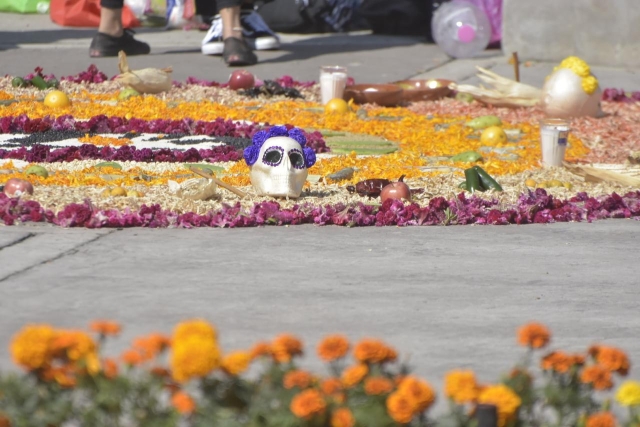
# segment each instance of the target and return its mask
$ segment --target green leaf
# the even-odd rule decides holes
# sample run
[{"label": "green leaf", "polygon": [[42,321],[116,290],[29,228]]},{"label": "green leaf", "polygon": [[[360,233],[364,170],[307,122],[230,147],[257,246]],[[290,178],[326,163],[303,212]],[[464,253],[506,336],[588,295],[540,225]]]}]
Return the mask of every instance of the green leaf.
[{"label": "green leaf", "polygon": [[96,168],[109,167],[114,168],[120,170],[122,170],[122,166],[119,163],[115,162],[110,161],[106,162],[101,162],[95,165],[94,167]]},{"label": "green leaf", "polygon": [[225,171],[225,168],[206,163],[186,163],[183,165],[186,169],[193,168],[204,169],[205,171],[209,171],[214,174],[218,172],[222,172]]}]

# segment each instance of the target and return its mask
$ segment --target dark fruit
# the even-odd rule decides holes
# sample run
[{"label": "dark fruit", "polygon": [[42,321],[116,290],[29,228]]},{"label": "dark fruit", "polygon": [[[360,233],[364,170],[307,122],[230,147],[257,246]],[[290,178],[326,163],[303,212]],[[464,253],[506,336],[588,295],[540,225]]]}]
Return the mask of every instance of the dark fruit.
[{"label": "dark fruit", "polygon": [[32,194],[34,190],[33,185],[28,181],[16,178],[11,178],[5,183],[4,188],[4,192],[7,196],[12,197],[18,197],[25,193]]},{"label": "dark fruit", "polygon": [[408,185],[400,179],[399,181],[390,183],[383,188],[380,194],[381,199],[382,203],[389,199],[395,199],[399,200],[402,199],[411,200],[411,191]]},{"label": "dark fruit", "polygon": [[236,70],[231,73],[228,83],[231,90],[249,89],[255,86],[255,77],[249,72],[245,70]]}]

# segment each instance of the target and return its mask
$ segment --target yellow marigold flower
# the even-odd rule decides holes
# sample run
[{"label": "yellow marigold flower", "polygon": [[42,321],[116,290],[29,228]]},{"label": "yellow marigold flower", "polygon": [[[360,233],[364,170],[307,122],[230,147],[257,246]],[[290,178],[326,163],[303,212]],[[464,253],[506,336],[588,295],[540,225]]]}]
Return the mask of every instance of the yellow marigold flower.
[{"label": "yellow marigold flower", "polygon": [[342,382],[338,378],[330,377],[332,378],[327,378],[323,380],[320,384],[320,388],[322,392],[326,395],[333,395],[338,393],[342,391]]},{"label": "yellow marigold flower", "polygon": [[294,370],[286,373],[283,379],[283,386],[287,389],[291,389],[295,387],[302,389],[308,388],[313,379],[310,373],[300,370]]},{"label": "yellow marigold flower", "polygon": [[345,368],[341,376],[341,380],[344,387],[350,388],[361,382],[368,373],[369,371],[367,365],[363,364],[358,364],[350,367]]},{"label": "yellow marigold flower", "polygon": [[499,418],[498,423],[499,427],[505,426],[513,417],[521,404],[521,400],[517,394],[508,387],[502,384],[490,386],[483,389],[478,397],[477,402],[481,404],[491,404],[497,406],[498,418]]},{"label": "yellow marigold flower", "polygon": [[215,341],[209,337],[194,335],[174,342],[170,360],[171,369],[174,380],[181,382],[185,382],[192,378],[203,377],[210,373],[211,371],[220,366],[221,360],[220,351]]},{"label": "yellow marigold flower", "polygon": [[90,323],[90,330],[104,336],[115,336],[119,334],[121,330],[121,325],[117,322],[106,320],[96,320]]},{"label": "yellow marigold flower", "polygon": [[292,400],[290,406],[290,410],[296,417],[307,420],[311,419],[316,415],[324,413],[326,409],[326,403],[320,393],[314,389],[308,389],[296,395]]},{"label": "yellow marigold flower", "polygon": [[397,356],[394,350],[389,348],[385,343],[380,340],[374,339],[363,339],[354,346],[354,356],[360,363],[381,363],[386,361],[393,360]]},{"label": "yellow marigold flower", "polygon": [[365,380],[364,387],[365,393],[369,395],[379,395],[386,394],[392,391],[394,387],[394,385],[392,381],[384,377],[370,377]]},{"label": "yellow marigold flower", "polygon": [[393,420],[400,424],[408,424],[412,419],[414,415],[414,407],[413,403],[408,396],[403,393],[396,391],[387,397],[386,404],[387,412]]},{"label": "yellow marigold flower", "polygon": [[559,68],[566,68],[572,70],[576,74],[581,77],[588,77],[590,74],[590,67],[585,61],[578,57],[574,56],[571,56],[564,59],[560,64]]},{"label": "yellow marigold flower", "polygon": [[616,394],[616,399],[621,405],[626,406],[640,406],[640,382],[636,381],[625,381],[619,388]]},{"label": "yellow marigold flower", "polygon": [[539,323],[532,322],[521,327],[518,331],[518,344],[532,348],[541,348],[545,346],[549,343],[551,336],[549,329],[545,326]]},{"label": "yellow marigold flower", "polygon": [[412,403],[416,413],[423,412],[432,405],[435,400],[436,395],[432,387],[425,381],[412,376],[406,376],[398,386],[398,391],[406,396]]},{"label": "yellow marigold flower", "polygon": [[103,366],[103,375],[108,379],[112,379],[118,376],[118,367],[117,363],[114,359],[110,358],[106,358],[104,361]]},{"label": "yellow marigold flower", "polygon": [[237,376],[241,374],[247,370],[251,361],[251,357],[250,354],[244,351],[236,351],[229,354],[223,357],[221,364],[221,368],[228,374],[233,376]]},{"label": "yellow marigold flower", "polygon": [[86,369],[89,374],[93,376],[97,375],[101,370],[102,365],[97,354],[98,353],[91,353],[86,356],[84,360],[86,365]]},{"label": "yellow marigold flower", "polygon": [[260,357],[266,357],[272,355],[271,346],[268,342],[257,342],[252,348],[250,352],[251,359],[253,360]]},{"label": "yellow marigold flower", "polygon": [[626,376],[630,368],[630,362],[625,352],[615,347],[597,345],[599,346],[593,346],[589,351],[595,358],[598,363],[613,372],[616,372],[621,375]]},{"label": "yellow marigold flower", "polygon": [[598,80],[593,76],[586,76],[588,77],[583,77],[581,81],[581,85],[583,89],[586,93],[590,95],[594,93],[598,86]]},{"label": "yellow marigold flower", "polygon": [[293,357],[303,354],[302,346],[302,342],[294,336],[289,334],[281,334],[274,339],[271,346],[272,355],[277,362],[282,363],[290,362]]},{"label": "yellow marigold flower", "polygon": [[172,395],[171,400],[172,404],[180,414],[188,414],[194,411],[196,405],[194,400],[185,392],[180,391]]},{"label": "yellow marigold flower", "polygon": [[610,412],[601,412],[590,415],[587,419],[586,423],[586,427],[616,427],[617,424],[616,419]]},{"label": "yellow marigold flower", "polygon": [[479,391],[478,386],[474,372],[469,370],[456,370],[447,373],[445,377],[445,395],[458,404],[463,404],[475,401]]},{"label": "yellow marigold flower", "polygon": [[19,365],[29,370],[34,370],[44,367],[49,361],[52,355],[52,344],[56,336],[55,330],[50,325],[29,325],[24,327],[14,336],[10,346],[10,351],[14,362]]},{"label": "yellow marigold flower", "polygon": [[318,344],[317,351],[319,357],[326,362],[331,362],[346,356],[349,350],[349,341],[344,335],[332,335],[326,337]]},{"label": "yellow marigold flower", "polygon": [[595,390],[608,390],[612,388],[613,384],[611,375],[610,371],[602,366],[598,365],[593,365],[587,367],[581,372],[580,377],[581,382],[591,385]]},{"label": "yellow marigold flower", "polygon": [[179,341],[195,335],[202,337],[204,339],[208,339],[213,341],[217,341],[217,334],[215,329],[211,324],[204,320],[200,319],[193,320],[185,321],[180,323],[175,327],[173,335],[173,341]]},{"label": "yellow marigold flower", "polygon": [[332,413],[331,420],[331,427],[353,427],[355,424],[355,420],[351,411],[347,408],[339,408]]}]

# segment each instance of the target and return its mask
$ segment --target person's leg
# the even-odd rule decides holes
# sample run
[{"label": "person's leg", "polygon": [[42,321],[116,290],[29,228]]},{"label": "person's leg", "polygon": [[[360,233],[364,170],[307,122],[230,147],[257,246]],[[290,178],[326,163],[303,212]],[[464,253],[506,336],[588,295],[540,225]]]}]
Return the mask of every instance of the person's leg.
[{"label": "person's leg", "polygon": [[257,61],[257,57],[243,38],[241,22],[240,23],[241,6],[242,0],[217,0],[218,7],[222,22],[222,36],[224,45],[223,58],[228,65],[233,66],[254,65]]},{"label": "person's leg", "polygon": [[90,57],[106,57],[117,56],[119,51],[123,51],[128,55],[134,55],[147,54],[151,51],[149,45],[134,38],[131,30],[126,30],[123,28],[122,15],[124,0],[100,0],[100,21],[98,31],[92,40],[90,48]]},{"label": "person's leg", "polygon": [[122,5],[118,8],[114,9],[110,9],[106,7],[102,6],[100,13],[100,21],[99,25],[98,32],[109,35],[115,37],[121,37],[123,33],[122,12]]}]

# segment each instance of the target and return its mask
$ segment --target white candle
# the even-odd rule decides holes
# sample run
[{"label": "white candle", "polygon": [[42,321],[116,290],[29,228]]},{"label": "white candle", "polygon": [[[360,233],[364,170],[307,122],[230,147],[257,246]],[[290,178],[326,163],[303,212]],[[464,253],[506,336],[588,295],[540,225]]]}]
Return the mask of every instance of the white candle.
[{"label": "white candle", "polygon": [[321,99],[323,105],[327,104],[331,99],[338,98],[343,98],[345,88],[347,81],[347,76],[346,69],[342,67],[322,67],[320,74]]}]

